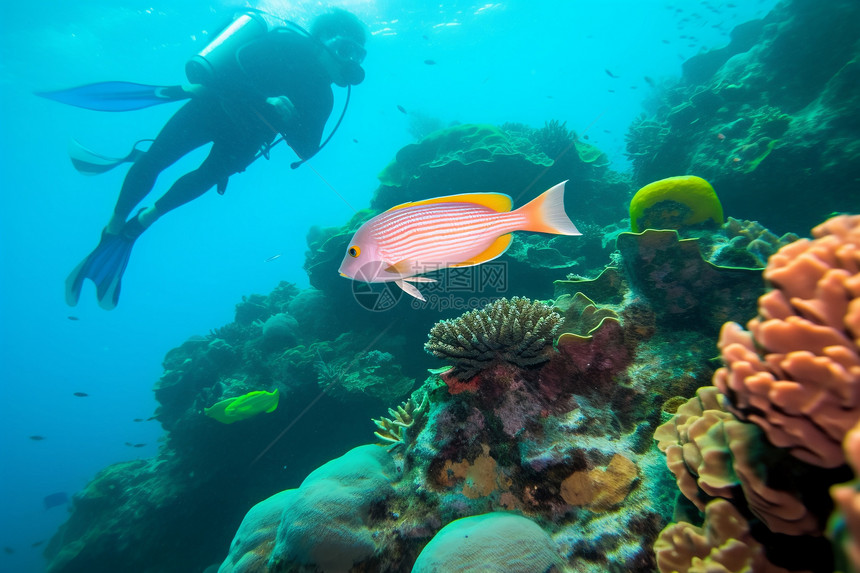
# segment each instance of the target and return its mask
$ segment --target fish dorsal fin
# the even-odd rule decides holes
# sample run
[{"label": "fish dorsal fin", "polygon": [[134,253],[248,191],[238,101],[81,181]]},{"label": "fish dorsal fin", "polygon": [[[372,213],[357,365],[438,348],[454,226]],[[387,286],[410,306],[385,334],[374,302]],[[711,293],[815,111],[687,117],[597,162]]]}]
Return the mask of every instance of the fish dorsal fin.
[{"label": "fish dorsal fin", "polygon": [[481,205],[491,209],[497,212],[507,212],[512,209],[513,201],[509,195],[498,193],[466,193],[434,198],[418,201],[404,203],[390,208],[387,212],[409,207],[443,203],[472,203]]},{"label": "fish dorsal fin", "polygon": [[509,248],[512,241],[512,234],[508,233],[497,238],[486,250],[469,260],[460,263],[449,265],[453,267],[461,267],[472,266],[487,262],[496,258],[501,255]]}]

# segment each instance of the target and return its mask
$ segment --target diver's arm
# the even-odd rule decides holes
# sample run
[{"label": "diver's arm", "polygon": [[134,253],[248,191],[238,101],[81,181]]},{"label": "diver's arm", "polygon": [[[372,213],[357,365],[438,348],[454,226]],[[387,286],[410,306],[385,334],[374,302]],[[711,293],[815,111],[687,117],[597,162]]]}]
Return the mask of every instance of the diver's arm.
[{"label": "diver's arm", "polygon": [[278,124],[282,131],[289,128],[294,123],[297,118],[297,111],[293,103],[288,97],[282,95],[275,97],[270,97],[266,98],[266,103],[273,108],[278,120]]}]

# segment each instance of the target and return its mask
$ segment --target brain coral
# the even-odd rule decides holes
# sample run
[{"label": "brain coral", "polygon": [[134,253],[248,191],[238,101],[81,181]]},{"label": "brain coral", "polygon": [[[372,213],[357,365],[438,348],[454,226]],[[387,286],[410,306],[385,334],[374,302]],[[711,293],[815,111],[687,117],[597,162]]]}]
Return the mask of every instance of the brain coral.
[{"label": "brain coral", "polygon": [[258,503],[250,509],[242,521],[231,545],[229,555],[219,569],[219,573],[245,573],[257,571],[265,571],[267,561],[274,545],[281,514],[286,506],[291,504],[298,490],[286,490],[272,496]]},{"label": "brain coral", "polygon": [[411,573],[461,572],[484,573],[527,573],[561,571],[561,560],[549,535],[535,523],[527,518],[502,512],[495,512],[455,520],[440,530],[421,552]]},{"label": "brain coral", "polygon": [[775,288],[759,298],[759,316],[748,323],[748,332],[736,323],[725,323],[720,336],[720,346],[725,367],[718,369],[713,383],[730,398],[733,411],[740,417],[760,425],[773,445],[788,448],[795,457],[812,464],[832,469],[845,463],[842,442],[846,434],[860,419],[860,216],[838,216],[813,229],[814,240],[800,240],[784,247],[771,257],[763,275]]},{"label": "brain coral", "polygon": [[561,316],[547,305],[521,297],[514,297],[510,299],[500,299],[479,310],[470,311],[453,320],[442,320],[432,327],[425,348],[429,353],[453,363],[456,372],[460,378],[467,379],[499,360],[525,367],[548,361],[550,356],[547,350],[552,348],[553,337],[561,322]]},{"label": "brain coral", "polygon": [[391,482],[396,473],[393,460],[384,448],[373,444],[358,447],[312,471],[297,489],[284,491],[256,505],[246,516],[231,545],[230,553],[219,571],[223,573],[255,573],[261,571],[296,570],[301,564],[323,571],[347,571],[355,563],[371,557],[378,550],[373,532],[369,529],[371,505],[383,499],[393,492]]}]

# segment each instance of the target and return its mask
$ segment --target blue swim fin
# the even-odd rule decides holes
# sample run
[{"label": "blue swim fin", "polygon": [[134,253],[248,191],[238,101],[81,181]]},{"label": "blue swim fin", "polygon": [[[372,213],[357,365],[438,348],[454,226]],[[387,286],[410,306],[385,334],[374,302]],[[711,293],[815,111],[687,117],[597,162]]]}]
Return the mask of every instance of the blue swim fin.
[{"label": "blue swim fin", "polygon": [[119,158],[112,158],[99,154],[88,149],[77,141],[73,139],[70,140],[68,150],[71,161],[76,170],[85,175],[95,175],[107,172],[112,169],[125,162],[133,162],[146,152],[136,147],[141,143],[154,141],[148,139],[137,141],[130,152],[125,157]]},{"label": "blue swim fin", "polygon": [[63,90],[38,92],[34,94],[43,97],[69,105],[97,111],[126,111],[142,109],[151,106],[190,98],[191,94],[183,90],[182,86],[157,86],[127,82],[112,81],[95,83]]},{"label": "blue swim fin", "polygon": [[67,304],[74,307],[78,302],[84,280],[90,278],[96,286],[99,305],[106,310],[110,310],[116,307],[119,297],[122,277],[127,267],[136,237],[130,238],[125,233],[115,234],[109,234],[103,230],[99,245],[71,272],[66,281],[65,296]]}]

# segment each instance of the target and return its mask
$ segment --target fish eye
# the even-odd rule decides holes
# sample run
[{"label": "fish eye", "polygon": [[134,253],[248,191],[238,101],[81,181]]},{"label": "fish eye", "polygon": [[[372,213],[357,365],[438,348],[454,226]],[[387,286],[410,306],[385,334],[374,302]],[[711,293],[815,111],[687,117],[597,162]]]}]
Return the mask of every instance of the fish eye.
[{"label": "fish eye", "polygon": [[360,248],[357,246],[352,246],[347,250],[348,255],[354,258],[358,257],[360,253]]}]

